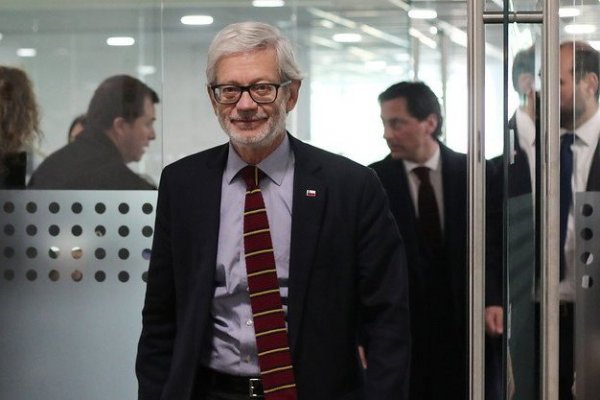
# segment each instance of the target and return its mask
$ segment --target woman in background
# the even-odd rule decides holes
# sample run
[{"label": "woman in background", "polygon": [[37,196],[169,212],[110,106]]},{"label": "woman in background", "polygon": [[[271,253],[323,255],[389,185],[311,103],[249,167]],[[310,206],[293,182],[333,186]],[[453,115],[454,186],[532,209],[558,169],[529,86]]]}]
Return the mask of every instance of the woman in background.
[{"label": "woman in background", "polygon": [[27,157],[25,149],[33,140],[41,135],[39,127],[39,117],[37,105],[31,82],[25,72],[17,68],[5,66],[0,66],[0,189],[20,189],[25,188]]}]

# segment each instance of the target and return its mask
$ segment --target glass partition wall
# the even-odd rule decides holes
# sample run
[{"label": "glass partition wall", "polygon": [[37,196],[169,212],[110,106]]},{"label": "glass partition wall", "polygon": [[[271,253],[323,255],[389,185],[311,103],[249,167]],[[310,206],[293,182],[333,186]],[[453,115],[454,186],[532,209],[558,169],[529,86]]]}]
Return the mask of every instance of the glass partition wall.
[{"label": "glass partition wall", "polygon": [[[471,2],[377,0],[366,3],[358,0],[312,2],[301,0],[275,2],[178,0],[78,1],[4,0],[0,6],[0,64],[21,67],[31,78],[41,113],[42,138],[28,149],[28,176],[48,156],[66,144],[69,125],[75,117],[85,112],[92,94],[103,79],[116,74],[128,74],[139,79],[158,92],[156,135],[140,161],[128,165],[133,171],[158,184],[162,167],[183,157],[224,142],[226,138],[219,127],[206,92],[205,66],[207,46],[216,32],[231,21],[258,20],[274,24],[293,40],[305,74],[298,106],[288,118],[288,130],[301,139],[366,165],[387,156],[377,97],[389,85],[404,80],[422,80],[433,89],[441,102],[444,119],[442,141],[457,152],[469,152],[469,103],[468,46],[473,43],[467,19]],[[32,191],[0,190],[0,327],[0,354],[0,398],[21,399],[44,398],[135,398],[136,387],[133,365],[152,233],[155,192]],[[484,44],[473,52],[484,51],[485,157],[489,160],[487,206],[501,214],[495,233],[504,246],[500,252],[505,332],[501,340],[500,360],[486,360],[486,399],[555,399],[541,388],[548,371],[542,355],[548,348],[539,305],[548,268],[544,260],[543,203],[532,184],[530,191],[518,191],[521,181],[539,182],[543,168],[557,173],[558,147],[543,148],[542,132],[559,113],[544,108],[543,96],[559,92],[545,89],[545,23],[532,22],[529,13],[543,13],[542,2],[488,0],[483,7],[485,13],[506,19],[486,26]],[[595,199],[593,189],[574,194],[570,260],[573,270],[575,313],[574,343],[577,399],[597,399],[597,320],[594,310],[597,278]],[[597,47],[597,1],[549,2],[561,11],[557,26],[561,40],[583,40]],[[516,176],[513,171],[521,142],[517,126],[527,115],[534,116],[527,129],[531,145],[526,155],[531,169]],[[528,78],[517,78],[515,65],[524,55],[534,60]],[[472,330],[483,329],[483,315],[475,315]],[[548,149],[557,152],[543,167],[540,163]],[[518,21],[511,13],[522,13],[526,19]],[[471,398],[482,398],[476,389]]]}]

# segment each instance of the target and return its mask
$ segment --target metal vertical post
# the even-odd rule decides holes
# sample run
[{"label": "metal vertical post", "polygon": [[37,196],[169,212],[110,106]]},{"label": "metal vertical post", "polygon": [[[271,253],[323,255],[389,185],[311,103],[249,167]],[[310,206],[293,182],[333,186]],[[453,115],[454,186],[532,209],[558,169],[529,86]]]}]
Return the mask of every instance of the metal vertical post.
[{"label": "metal vertical post", "polygon": [[559,69],[558,0],[543,1],[542,69],[541,74],[543,87],[541,101],[541,127],[540,144],[543,156],[540,165],[540,212],[540,247],[541,283],[540,287],[541,301],[541,378],[542,400],[558,400],[559,296],[559,192],[559,119]]},{"label": "metal vertical post", "polygon": [[484,1],[480,0],[467,1],[468,33],[468,50],[467,48],[469,106],[468,153],[467,157],[468,167],[468,245],[469,263],[468,267],[469,287],[469,396],[470,400],[484,400],[484,395],[484,291],[485,234],[484,203],[485,171],[484,130],[485,117],[484,112],[485,76],[484,62],[485,50],[483,12]]}]

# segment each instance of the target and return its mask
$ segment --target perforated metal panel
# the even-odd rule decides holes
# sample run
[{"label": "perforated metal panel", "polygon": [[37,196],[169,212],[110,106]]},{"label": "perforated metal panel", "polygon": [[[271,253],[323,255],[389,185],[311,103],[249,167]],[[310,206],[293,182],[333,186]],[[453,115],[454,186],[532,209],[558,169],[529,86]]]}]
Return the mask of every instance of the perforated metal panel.
[{"label": "perforated metal panel", "polygon": [[600,192],[586,192],[577,194],[575,199],[576,255],[575,263],[576,269],[576,320],[575,324],[576,386],[577,399],[600,399],[600,335]]},{"label": "perforated metal panel", "polygon": [[0,191],[0,399],[21,400],[84,399],[88,400],[131,399],[136,397],[137,385],[134,372],[135,353],[141,327],[141,311],[145,289],[144,279],[148,264],[153,229],[156,192],[124,191]]}]

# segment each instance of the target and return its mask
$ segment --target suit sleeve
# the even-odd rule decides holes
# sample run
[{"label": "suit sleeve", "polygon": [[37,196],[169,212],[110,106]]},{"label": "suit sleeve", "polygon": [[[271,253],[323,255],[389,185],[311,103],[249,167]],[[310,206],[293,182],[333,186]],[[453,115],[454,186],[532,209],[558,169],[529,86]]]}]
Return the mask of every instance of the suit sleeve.
[{"label": "suit sleeve", "polygon": [[361,196],[358,239],[359,285],[361,304],[361,331],[363,343],[368,349],[368,367],[366,373],[365,393],[368,400],[395,399],[407,399],[410,352],[409,347],[410,341],[407,274],[404,246],[394,219],[389,208],[388,201],[382,186],[373,171],[369,170],[369,174]]},{"label": "suit sleeve", "polygon": [[172,263],[170,227],[171,228],[168,186],[168,179],[163,172],[158,195],[156,217],[151,259],[148,273],[147,288],[144,307],[142,313],[142,331],[138,346],[138,351],[136,363],[136,373],[139,385],[138,400],[156,400],[160,399],[170,371],[174,340],[176,332],[174,282]]}]

